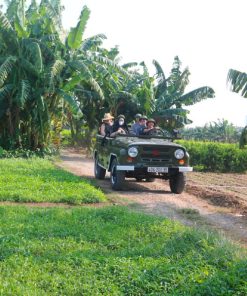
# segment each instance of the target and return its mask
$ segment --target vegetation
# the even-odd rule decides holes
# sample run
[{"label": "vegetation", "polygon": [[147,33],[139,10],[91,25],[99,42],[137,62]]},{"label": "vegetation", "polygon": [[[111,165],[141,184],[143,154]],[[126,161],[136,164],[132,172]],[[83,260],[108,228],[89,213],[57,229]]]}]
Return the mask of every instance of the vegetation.
[{"label": "vegetation", "polygon": [[217,122],[210,122],[209,124],[205,124],[203,127],[185,128],[182,130],[181,134],[183,138],[183,139],[190,140],[209,141],[213,141],[225,143],[237,143],[240,141],[240,137],[242,129],[242,128],[235,127],[233,124],[228,122],[227,120],[223,119],[221,121],[219,118]]},{"label": "vegetation", "polygon": [[[230,86],[230,90],[233,92],[239,93],[242,97],[247,98],[247,74],[243,72],[237,71],[239,70],[230,69],[228,73],[227,81]],[[247,143],[247,126],[243,129],[239,143],[240,148],[243,149]]]},{"label": "vegetation", "polygon": [[47,159],[34,158],[29,159],[0,159],[0,168],[1,172],[0,181],[0,201],[29,202],[53,202],[57,203],[62,202],[70,204],[92,203],[106,201],[106,198],[100,190],[92,186],[89,181],[84,180],[65,171],[56,168]]},{"label": "vegetation", "polygon": [[247,167],[247,150],[242,150],[238,148],[238,145],[234,144],[219,143],[211,142],[190,141],[182,140],[178,140],[179,144],[183,145],[188,151],[190,155],[190,163],[195,169],[200,171],[221,172],[225,173],[228,172],[245,172]]},{"label": "vegetation", "polygon": [[166,78],[160,65],[155,60],[156,75],[151,77],[145,63],[131,63],[120,65],[119,52],[117,47],[108,50],[101,46],[106,36],[99,34],[84,40],[83,36],[91,11],[84,5],[76,27],[65,33],[62,27],[61,14],[62,8],[60,0],[42,0],[39,5],[33,0],[27,10],[25,0],[7,0],[8,6],[5,14],[0,11],[0,139],[0,145],[5,149],[23,148],[32,150],[43,149],[52,142],[58,148],[61,140],[60,132],[64,126],[68,126],[71,131],[72,143],[78,142],[89,147],[93,145],[92,139],[104,113],[111,111],[115,116],[120,113],[125,113],[127,120],[132,121],[135,113],[140,112],[147,115],[154,114],[171,129],[188,123],[187,112],[183,107],[215,95],[210,87],[201,88],[184,95],[185,88],[189,82],[189,69],[181,70],[181,62],[176,56],[170,76]]},{"label": "vegetation", "polygon": [[165,127],[170,130],[183,127],[188,124],[193,122],[187,118],[188,110],[184,109],[184,106],[192,105],[205,99],[214,97],[214,92],[212,88],[208,87],[202,87],[185,94],[184,94],[186,87],[189,83],[189,77],[190,73],[188,67],[181,71],[181,62],[178,57],[175,57],[172,69],[170,74],[167,79],[163,70],[158,62],[156,61],[153,62],[156,69],[156,84],[154,89],[155,95],[155,104],[154,113],[153,117],[157,120],[160,126]]},{"label": "vegetation", "polygon": [[79,208],[75,209],[39,209],[20,207],[0,207],[1,250],[0,273],[0,288],[1,294],[8,295],[114,295],[214,295],[245,295],[247,291],[247,263],[244,251],[238,250],[216,235],[186,227],[163,218],[134,213],[120,207],[109,207],[102,209]]}]

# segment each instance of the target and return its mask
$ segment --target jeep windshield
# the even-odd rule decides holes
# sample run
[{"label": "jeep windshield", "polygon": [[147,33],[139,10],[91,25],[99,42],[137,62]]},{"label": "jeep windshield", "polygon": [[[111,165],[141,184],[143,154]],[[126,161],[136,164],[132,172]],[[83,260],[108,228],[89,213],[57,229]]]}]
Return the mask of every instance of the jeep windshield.
[{"label": "jeep windshield", "polygon": [[160,128],[156,128],[155,133],[145,134],[140,135],[136,135],[130,131],[129,133],[125,134],[117,134],[116,137],[129,137],[144,138],[148,139],[153,138],[160,138],[169,140],[173,140],[177,138],[177,137],[173,135],[169,132]]}]

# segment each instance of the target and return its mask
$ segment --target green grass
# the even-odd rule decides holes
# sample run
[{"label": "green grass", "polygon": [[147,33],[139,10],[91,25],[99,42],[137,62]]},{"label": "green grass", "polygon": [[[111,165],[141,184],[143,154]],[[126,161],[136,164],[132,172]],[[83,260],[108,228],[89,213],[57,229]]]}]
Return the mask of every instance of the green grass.
[{"label": "green grass", "polygon": [[121,207],[108,207],[101,209],[80,208],[68,209],[38,209],[23,207],[2,207],[0,209],[0,295],[132,295],[186,295],[213,296],[220,295],[247,295],[247,260],[243,251],[235,247],[213,234],[197,231],[166,219],[155,217],[133,212]]},{"label": "green grass", "polygon": [[88,203],[106,201],[106,198],[102,191],[97,189],[86,180],[82,180],[81,178],[60,169],[55,168],[53,164],[49,160],[37,158],[33,158],[31,159],[0,159],[0,201],[29,202],[62,202],[72,204]]}]

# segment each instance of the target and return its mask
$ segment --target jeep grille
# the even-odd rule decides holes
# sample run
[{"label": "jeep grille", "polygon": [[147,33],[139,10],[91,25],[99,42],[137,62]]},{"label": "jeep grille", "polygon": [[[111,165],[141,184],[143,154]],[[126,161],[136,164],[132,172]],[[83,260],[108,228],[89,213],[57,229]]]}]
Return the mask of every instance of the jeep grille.
[{"label": "jeep grille", "polygon": [[140,156],[142,161],[145,162],[168,163],[170,163],[172,160],[173,151],[172,147],[156,146],[143,146],[142,149]]}]

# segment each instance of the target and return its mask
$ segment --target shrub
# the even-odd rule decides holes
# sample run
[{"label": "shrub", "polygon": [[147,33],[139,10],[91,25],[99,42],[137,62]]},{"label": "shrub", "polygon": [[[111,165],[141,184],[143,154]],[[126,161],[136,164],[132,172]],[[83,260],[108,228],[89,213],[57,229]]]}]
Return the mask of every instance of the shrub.
[{"label": "shrub", "polygon": [[197,170],[203,171],[218,172],[239,172],[245,172],[247,168],[247,150],[239,149],[236,144],[229,144],[213,142],[203,142],[191,141],[179,140],[178,143],[184,146],[188,151],[190,155],[190,164]]}]

